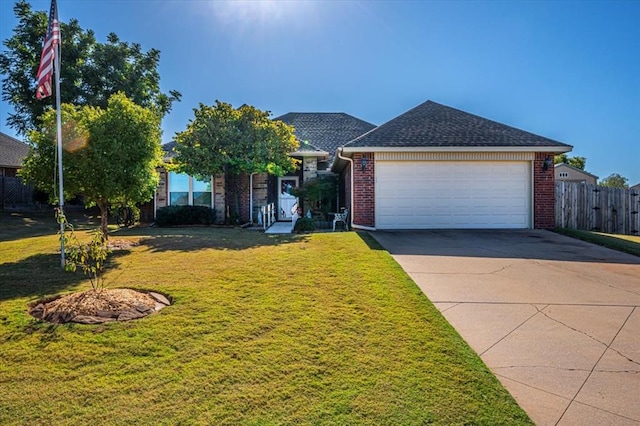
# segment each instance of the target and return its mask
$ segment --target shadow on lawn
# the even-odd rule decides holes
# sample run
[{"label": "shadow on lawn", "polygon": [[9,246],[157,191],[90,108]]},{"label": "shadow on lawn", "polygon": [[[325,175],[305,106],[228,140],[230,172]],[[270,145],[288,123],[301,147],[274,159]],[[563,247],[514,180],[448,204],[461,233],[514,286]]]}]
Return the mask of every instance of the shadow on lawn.
[{"label": "shadow on lawn", "polygon": [[[14,212],[6,211],[0,212],[0,241],[11,241],[26,238],[52,235],[56,235],[59,230],[59,225],[56,220],[55,213],[51,207],[45,210],[25,212],[12,211]],[[68,221],[74,226],[75,230],[81,230],[90,229],[98,227],[100,222],[98,217],[90,210],[83,210],[79,211],[71,211],[66,213]]]},{"label": "shadow on lawn", "polygon": [[357,232],[357,234],[369,248],[369,249],[374,250],[386,250],[370,233],[366,232]]},{"label": "shadow on lawn", "polygon": [[[0,264],[0,301],[26,297],[38,299],[57,294],[65,290],[71,289],[88,280],[81,271],[67,272],[60,267],[60,254],[39,254],[24,259],[18,262]],[[115,259],[129,252],[123,250],[112,252],[105,267],[105,272],[116,267]]]},{"label": "shadow on lawn", "polygon": [[259,231],[230,228],[147,228],[143,234],[133,229],[111,234],[114,239],[120,236],[134,236],[138,235],[142,237],[140,244],[145,246],[156,252],[172,251],[181,252],[196,251],[205,249],[228,250],[244,250],[257,247],[272,246],[301,242],[307,240],[309,235],[281,234],[266,234]]}]

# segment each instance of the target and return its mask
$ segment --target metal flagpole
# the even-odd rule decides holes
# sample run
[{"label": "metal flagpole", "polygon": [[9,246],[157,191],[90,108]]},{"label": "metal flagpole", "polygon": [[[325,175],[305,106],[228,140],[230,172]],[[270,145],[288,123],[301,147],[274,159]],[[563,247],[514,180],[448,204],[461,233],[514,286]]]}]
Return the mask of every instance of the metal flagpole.
[{"label": "metal flagpole", "polygon": [[[56,52],[54,60],[54,68],[56,92],[57,125],[57,142],[58,164],[59,186],[59,214],[64,215],[64,191],[63,184],[62,137],[61,114],[60,103],[61,105],[60,84],[59,78],[60,72],[60,42],[56,46]],[[65,221],[60,219],[61,264],[61,268],[65,268],[65,252],[64,233]]]}]

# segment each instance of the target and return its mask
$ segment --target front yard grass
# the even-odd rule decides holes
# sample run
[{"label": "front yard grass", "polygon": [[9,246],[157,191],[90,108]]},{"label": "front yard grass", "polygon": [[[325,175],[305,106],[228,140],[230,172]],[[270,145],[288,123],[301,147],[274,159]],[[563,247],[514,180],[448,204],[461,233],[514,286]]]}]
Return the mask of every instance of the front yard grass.
[{"label": "front yard grass", "polygon": [[174,304],[142,320],[93,326],[67,324],[58,326],[37,322],[27,314],[27,304],[47,295],[89,289],[81,275],[60,272],[57,236],[24,230],[21,237],[14,222],[4,217],[0,233],[0,424],[250,424],[367,424],[374,425],[453,424],[533,424],[479,358],[444,319],[393,259],[367,235],[353,232],[300,235],[271,235],[249,230],[205,228],[167,229],[129,229],[112,234],[112,238],[138,240],[142,244],[115,256],[106,276],[109,286],[156,290],[172,296]]},{"label": "front yard grass", "polygon": [[610,234],[591,231],[577,230],[565,228],[557,228],[556,232],[575,238],[613,249],[635,255],[640,257],[640,236],[625,235],[619,234]]}]

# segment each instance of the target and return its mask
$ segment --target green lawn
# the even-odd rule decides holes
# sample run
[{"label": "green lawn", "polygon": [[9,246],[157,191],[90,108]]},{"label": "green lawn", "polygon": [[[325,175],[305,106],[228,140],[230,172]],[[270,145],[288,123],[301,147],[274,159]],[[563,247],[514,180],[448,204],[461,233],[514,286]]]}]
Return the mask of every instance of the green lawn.
[{"label": "green lawn", "polygon": [[250,230],[210,228],[161,229],[153,228],[123,230],[112,234],[112,238],[139,240],[141,244],[127,252],[116,254],[106,275],[110,286],[158,290],[171,296],[175,304],[141,320],[97,326],[77,325],[54,326],[37,322],[26,313],[28,303],[47,295],[90,288],[83,276],[60,272],[56,227],[52,220],[3,215],[0,230],[0,424],[107,424],[245,424],[249,425],[322,424],[418,425],[427,424],[531,424],[530,420],[477,356],[444,319],[397,264],[368,234],[348,232],[287,236],[269,235]]},{"label": "green lawn", "polygon": [[557,228],[555,231],[559,233],[616,250],[639,256],[640,256],[640,236],[636,236],[617,234],[609,234],[597,232],[570,229],[566,228]]}]

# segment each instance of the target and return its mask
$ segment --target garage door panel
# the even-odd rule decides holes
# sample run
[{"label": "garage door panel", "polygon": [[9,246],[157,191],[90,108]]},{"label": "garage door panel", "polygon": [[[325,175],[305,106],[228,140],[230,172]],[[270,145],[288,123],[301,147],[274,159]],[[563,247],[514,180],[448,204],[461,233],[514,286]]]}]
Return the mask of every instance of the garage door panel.
[{"label": "garage door panel", "polygon": [[376,227],[383,229],[481,228],[528,228],[530,224],[530,174],[528,162],[439,162],[435,161],[415,162],[378,161],[376,167]]}]

